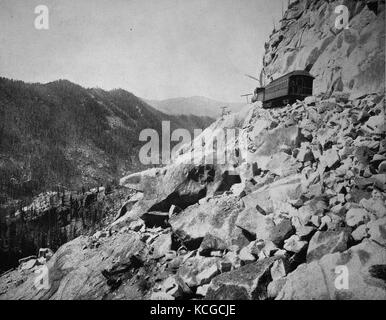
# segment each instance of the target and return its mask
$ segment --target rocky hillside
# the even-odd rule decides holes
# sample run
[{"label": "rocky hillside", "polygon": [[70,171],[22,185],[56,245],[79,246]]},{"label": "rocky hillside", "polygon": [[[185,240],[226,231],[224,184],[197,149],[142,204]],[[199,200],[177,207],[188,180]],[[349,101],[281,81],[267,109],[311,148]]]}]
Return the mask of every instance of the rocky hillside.
[{"label": "rocky hillside", "polygon": [[[96,232],[85,225],[82,235],[60,246],[53,255],[26,258],[15,268],[0,276],[0,299],[324,299],[386,299],[386,142],[384,78],[384,1],[347,0],[341,1],[300,0],[292,2],[279,27],[267,42],[262,77],[268,81],[294,69],[308,69],[315,77],[315,96],[282,108],[265,110],[258,102],[212,123],[192,144],[182,147],[170,165],[129,174],[120,180],[122,195],[117,194],[117,205],[101,208],[105,215],[92,206],[86,217],[95,213],[101,221]],[[139,118],[149,121],[161,114],[124,91],[107,92],[99,90],[67,91],[68,83],[58,83],[34,86],[31,92],[42,91],[47,102],[39,103],[46,123],[56,123],[50,130],[39,134],[47,141],[65,131],[64,146],[80,137],[98,146],[104,143],[114,148],[102,154],[119,154],[119,137],[138,133],[132,129]],[[65,196],[54,209],[59,229],[70,235],[80,223],[73,214],[80,210],[69,206]],[[9,121],[3,125],[2,133],[9,135],[5,150],[18,142],[21,150],[34,143],[36,122],[29,126],[20,125],[16,131],[4,127]],[[349,29],[335,30],[335,6],[345,4],[350,12]],[[13,123],[36,121],[34,112],[9,108],[9,113],[3,113]],[[61,117],[72,99],[78,99],[76,117],[57,123]],[[26,144],[19,143],[18,134],[25,129],[30,133]],[[36,283],[38,270],[48,270],[43,279],[44,287]],[[72,126],[79,122],[86,122],[91,135]],[[46,113],[48,102],[58,107],[54,114]],[[43,205],[39,216],[51,217]],[[127,100],[134,101],[138,108],[127,108]],[[101,163],[95,152],[87,159]],[[7,91],[0,90],[2,101],[7,101]],[[48,233],[35,230],[36,239]],[[219,155],[227,154],[226,163],[221,163]],[[79,201],[86,201],[88,196],[78,194]],[[110,140],[104,136],[106,132],[115,133]],[[48,144],[52,150],[63,143]],[[215,161],[207,161],[218,151]],[[22,156],[11,163],[22,163]],[[49,154],[36,147],[40,155]],[[225,144],[218,144],[225,135]],[[34,213],[33,205],[26,211]],[[96,127],[103,130],[92,131]]]},{"label": "rocky hillside", "polygon": [[228,106],[228,111],[236,112],[244,105],[241,103],[232,103],[222,102],[203,97],[196,96],[192,97],[182,98],[177,98],[162,100],[147,100],[146,102],[150,105],[164,113],[174,115],[198,115],[205,116],[218,119],[222,112],[221,107]]},{"label": "rocky hillside", "polygon": [[[327,100],[311,98],[280,109],[263,110],[258,103],[213,123],[191,147],[183,149],[172,165],[129,175],[121,180],[121,185],[136,191],[116,216],[116,220],[92,236],[81,236],[59,248],[51,259],[31,259],[0,278],[0,299],[305,299],[386,299],[386,165],[385,96],[374,94],[353,100],[331,98]],[[239,131],[238,138],[227,141],[226,150],[234,151],[231,164],[192,164],[190,155],[206,136],[219,137],[221,129],[233,128]],[[35,289],[36,270],[47,264],[49,287]],[[349,276],[340,286],[336,280],[342,266]],[[240,139],[246,141],[247,154],[241,148]]]},{"label": "rocky hillside", "polygon": [[[316,78],[314,85],[314,91],[316,95],[322,94],[328,96],[334,92],[348,92],[354,97],[375,92],[383,92],[385,88],[385,0],[347,0],[341,1],[299,0],[292,3],[283,18],[279,27],[273,32],[265,46],[266,51],[263,63],[262,78],[266,84],[284,74],[297,69],[303,70],[307,68]],[[335,13],[335,8],[343,3],[349,10],[349,28],[335,29],[335,21],[340,14]]]},{"label": "rocky hillside", "polygon": [[49,190],[56,190],[58,184],[72,190],[103,184],[114,179],[118,179],[124,174],[137,171],[143,168],[138,159],[138,151],[142,144],[139,140],[139,133],[146,128],[152,128],[160,132],[162,119],[171,121],[171,128],[185,128],[190,130],[207,127],[213,120],[207,117],[167,115],[156,110],[132,94],[123,90],[105,91],[101,89],[86,89],[68,81],[62,80],[46,84],[31,84],[0,78],[0,204],[10,199],[18,199]]}]

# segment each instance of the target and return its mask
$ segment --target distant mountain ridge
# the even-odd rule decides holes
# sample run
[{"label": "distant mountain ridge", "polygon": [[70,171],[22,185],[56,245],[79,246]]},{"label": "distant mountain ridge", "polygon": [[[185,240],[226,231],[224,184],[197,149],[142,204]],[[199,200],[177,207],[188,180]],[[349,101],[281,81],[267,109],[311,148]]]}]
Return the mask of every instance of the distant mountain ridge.
[{"label": "distant mountain ridge", "polygon": [[143,129],[151,128],[161,133],[161,121],[170,121],[172,130],[179,128],[185,128],[192,132],[196,128],[204,129],[214,121],[208,117],[167,115],[155,109],[131,93],[121,89],[107,91],[97,88],[87,89],[66,80],[59,80],[45,84],[35,83],[31,84],[0,77],[0,203],[4,203],[8,197],[17,199],[26,195],[31,195],[54,188],[59,184],[71,189],[100,184],[119,178],[123,173],[141,170],[142,166],[138,158],[138,152],[143,143],[139,141],[139,134]]},{"label": "distant mountain ridge", "polygon": [[163,100],[143,100],[150,105],[159,110],[165,113],[172,115],[187,115],[206,116],[214,118],[218,118],[221,114],[221,107],[227,106],[229,111],[236,112],[246,104],[244,103],[232,103],[222,102],[211,99],[205,97],[197,96],[188,97],[174,98]]}]

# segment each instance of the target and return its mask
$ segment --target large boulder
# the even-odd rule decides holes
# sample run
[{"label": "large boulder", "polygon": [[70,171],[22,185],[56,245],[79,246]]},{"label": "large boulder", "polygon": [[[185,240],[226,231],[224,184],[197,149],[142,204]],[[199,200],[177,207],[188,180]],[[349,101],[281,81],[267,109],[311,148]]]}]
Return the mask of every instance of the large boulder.
[{"label": "large boulder", "polygon": [[222,196],[209,199],[198,204],[189,207],[182,212],[171,217],[169,222],[176,236],[188,247],[194,249],[199,247],[201,242],[208,233],[220,239],[228,246],[237,244],[241,247],[248,242],[240,229],[235,227],[235,223],[238,215],[243,209],[243,205],[237,197],[233,196]]},{"label": "large boulder", "polygon": [[267,286],[272,279],[271,278],[270,270],[276,258],[268,258],[257,262],[246,265],[240,268],[220,275],[213,279],[207,292],[206,299],[211,300],[254,300],[258,299],[263,300],[267,298]]},{"label": "large boulder", "polygon": [[255,237],[256,237],[256,232],[259,226],[266,225],[266,221],[270,218],[260,213],[256,208],[250,207],[245,209],[238,215],[236,222],[236,226],[246,231]]},{"label": "large boulder", "polygon": [[259,213],[256,209],[252,208],[248,208],[240,213],[237,219],[236,224],[238,227],[246,231],[257,239],[257,240],[270,241],[279,246],[283,244],[284,240],[291,236],[295,230],[291,223],[290,219],[284,218],[279,220],[275,220],[272,216],[265,216]]},{"label": "large boulder", "polygon": [[294,217],[298,218],[301,225],[305,225],[309,224],[309,223],[314,216],[322,216],[328,207],[328,205],[325,200],[321,197],[315,197],[315,198],[307,202],[297,210],[291,213]]},{"label": "large boulder", "polygon": [[386,285],[384,277],[384,273],[376,272],[386,266],[386,250],[380,245],[371,241],[365,240],[360,244],[351,248],[344,252],[339,252],[326,255],[319,260],[306,264],[302,264],[294,271],[287,276],[287,280],[277,297],[280,300],[343,300],[364,300],[369,299],[386,300]]},{"label": "large boulder", "polygon": [[183,280],[185,284],[191,288],[193,288],[207,284],[216,276],[219,274],[221,269],[220,264],[220,259],[212,257],[213,258],[208,258],[197,256],[186,260],[181,266],[178,271],[178,276]]},{"label": "large boulder", "polygon": [[[6,293],[2,298],[7,299],[58,299],[63,300],[90,299],[95,300],[102,299],[109,295],[111,287],[106,277],[111,274],[117,273],[121,270],[129,271],[133,263],[133,257],[144,249],[144,245],[137,233],[134,232],[118,233],[114,236],[105,239],[97,249],[88,249],[88,241],[87,237],[81,236],[61,246],[51,259],[47,262],[47,273],[41,273],[47,277],[43,279],[41,288],[36,288],[37,274],[32,272],[22,283],[17,285]],[[118,283],[118,278],[110,282]],[[142,298],[138,294],[135,298]]]},{"label": "large boulder", "polygon": [[369,214],[365,209],[361,208],[351,208],[346,214],[346,222],[348,226],[353,227],[359,226],[359,225],[367,223],[370,219]]},{"label": "large boulder", "polygon": [[157,259],[164,257],[171,249],[172,245],[172,238],[170,233],[166,234],[163,234],[159,235],[151,245],[151,246],[153,250],[152,254],[152,258]]},{"label": "large boulder", "polygon": [[295,231],[294,227],[293,227],[290,219],[284,218],[277,221],[271,220],[269,224],[266,228],[260,230],[258,229],[256,237],[259,240],[269,241],[273,242],[276,246],[282,246],[284,241],[292,235]]},{"label": "large boulder", "polygon": [[165,168],[157,168],[129,175],[121,179],[120,184],[123,186],[143,192],[143,198],[134,205],[131,211],[127,213],[127,217],[132,219],[138,217],[147,212],[152,211],[169,212],[171,206],[174,205],[183,208],[198,202],[202,198],[206,196],[210,185],[214,185],[215,181],[216,171],[215,167],[210,165],[206,166],[197,166],[193,164],[173,164]]},{"label": "large boulder", "polygon": [[240,183],[240,179],[237,173],[228,171],[226,166],[207,164],[198,165],[190,163],[173,163],[166,167],[153,169],[130,175],[121,179],[120,185],[143,192],[143,198],[134,204],[131,209],[122,217],[115,222],[118,223],[128,220],[134,220],[149,212],[163,212],[167,215],[173,206],[183,209],[195,204],[202,198],[216,194],[221,194],[230,190],[233,184]]},{"label": "large boulder", "polygon": [[265,170],[269,164],[272,156],[279,153],[283,150],[282,147],[285,146],[291,150],[300,147],[301,142],[305,140],[301,133],[301,129],[296,125],[287,127],[283,125],[271,130],[265,130],[254,136],[251,133],[251,138],[254,144],[257,148],[255,152],[250,154],[248,159],[250,163],[257,162],[259,167]]},{"label": "large boulder", "polygon": [[255,191],[249,194],[243,198],[244,203],[247,208],[257,208],[267,214],[273,213],[275,209],[280,209],[282,205],[292,200],[298,200],[303,193],[302,182],[301,175],[294,175],[296,176],[291,176],[278,180]]},{"label": "large boulder", "polygon": [[330,230],[322,232],[320,231],[316,232],[314,236],[312,237],[308,247],[307,256],[307,262],[311,262],[313,260],[317,260],[329,253],[342,252],[346,250],[348,241],[349,240],[350,232],[348,229],[343,229],[339,230]]},{"label": "large boulder", "polygon": [[115,221],[116,220],[123,216],[129,211],[131,210],[135,203],[136,203],[143,198],[143,193],[141,192],[137,192],[127,201],[122,205],[115,217]]},{"label": "large boulder", "polygon": [[382,218],[375,221],[372,221],[367,224],[368,232],[370,239],[380,244],[385,246],[386,244],[386,218]]},{"label": "large boulder", "polygon": [[285,240],[283,248],[288,251],[290,252],[297,253],[302,252],[306,247],[308,243],[306,242],[308,241],[301,240],[299,236],[298,235],[294,235],[289,238],[290,239]]},{"label": "large boulder", "polygon": [[333,149],[329,149],[321,156],[320,161],[322,166],[326,168],[331,168],[329,169],[336,167],[340,162],[340,158],[337,150]]},{"label": "large boulder", "polygon": [[210,254],[214,251],[224,252],[227,248],[226,242],[219,238],[209,233],[207,234],[206,234],[200,246],[199,250],[199,254],[205,256],[211,255]]},{"label": "large boulder", "polygon": [[173,275],[175,276],[171,276],[164,281],[161,287],[161,292],[165,293],[177,299],[182,299],[180,298],[188,297],[192,294],[190,289],[184,282],[180,277]]},{"label": "large boulder", "polygon": [[378,218],[382,218],[382,217],[386,216],[386,206],[383,200],[384,199],[377,199],[372,198],[368,199],[361,199],[360,203],[367,211]]}]

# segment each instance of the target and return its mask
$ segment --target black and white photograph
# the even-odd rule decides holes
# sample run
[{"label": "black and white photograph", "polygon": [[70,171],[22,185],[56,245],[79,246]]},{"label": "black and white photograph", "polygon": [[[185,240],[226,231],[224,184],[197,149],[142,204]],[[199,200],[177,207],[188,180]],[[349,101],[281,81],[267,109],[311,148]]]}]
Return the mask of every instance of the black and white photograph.
[{"label": "black and white photograph", "polygon": [[242,319],[240,304],[247,300],[253,311],[262,300],[274,309],[279,300],[386,300],[386,189],[385,0],[0,0],[0,301],[19,300],[124,300],[128,307],[134,301],[144,302],[138,312],[149,319],[209,318]]}]

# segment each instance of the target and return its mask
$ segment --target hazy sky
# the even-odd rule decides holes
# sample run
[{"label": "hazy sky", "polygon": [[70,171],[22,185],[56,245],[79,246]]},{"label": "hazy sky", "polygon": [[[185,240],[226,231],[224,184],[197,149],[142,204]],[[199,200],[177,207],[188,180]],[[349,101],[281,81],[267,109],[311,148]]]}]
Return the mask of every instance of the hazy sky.
[{"label": "hazy sky", "polygon": [[[257,83],[245,77],[244,73],[256,74],[262,60],[264,44],[273,28],[273,17],[277,22],[281,15],[281,0],[7,0],[0,0],[0,76],[32,82],[47,82],[59,79],[67,79],[87,87],[100,87],[104,89],[123,88],[143,98],[156,99],[198,95],[225,101],[241,101],[240,94],[252,92]],[[36,16],[34,12],[36,5],[46,5],[49,9],[50,30],[36,30],[34,26]]]}]

